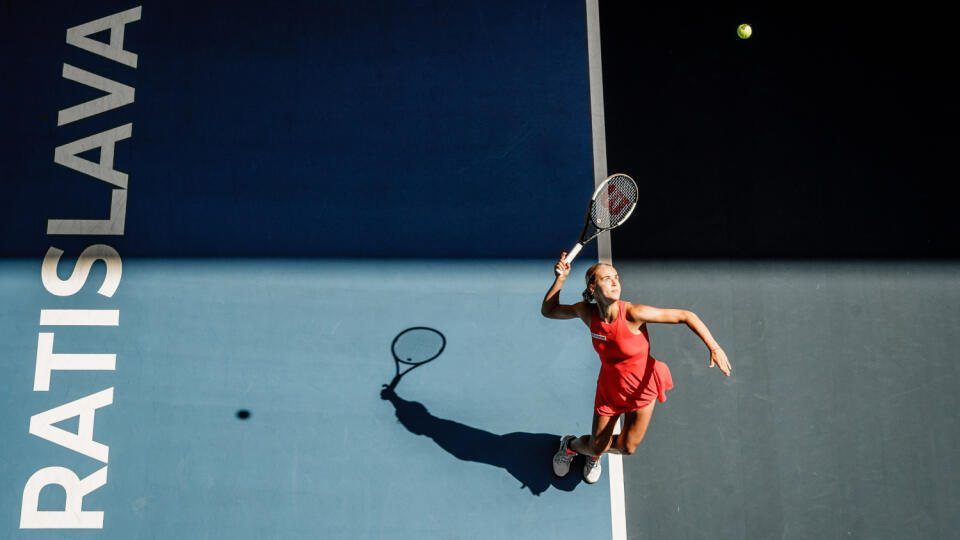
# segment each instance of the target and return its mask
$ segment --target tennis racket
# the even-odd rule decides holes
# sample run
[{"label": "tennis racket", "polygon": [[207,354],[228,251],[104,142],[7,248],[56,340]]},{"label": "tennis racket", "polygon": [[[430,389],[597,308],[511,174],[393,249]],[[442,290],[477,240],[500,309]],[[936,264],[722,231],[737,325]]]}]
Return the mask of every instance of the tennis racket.
[{"label": "tennis racket", "polygon": [[[396,368],[396,374],[389,385],[384,385],[388,390],[392,390],[398,383],[402,376],[416,368],[421,366],[437,358],[444,350],[446,343],[444,335],[435,329],[424,327],[412,327],[403,331],[395,337],[391,345],[391,349],[395,360]],[[401,373],[401,364],[406,368]]]},{"label": "tennis racket", "polygon": [[638,199],[638,188],[635,182],[629,175],[618,173],[609,176],[596,188],[588,204],[583,227],[577,242],[569,251],[564,259],[564,263],[570,264],[581,251],[584,246],[598,236],[601,232],[615,228],[621,225],[629,218],[636,206]]}]

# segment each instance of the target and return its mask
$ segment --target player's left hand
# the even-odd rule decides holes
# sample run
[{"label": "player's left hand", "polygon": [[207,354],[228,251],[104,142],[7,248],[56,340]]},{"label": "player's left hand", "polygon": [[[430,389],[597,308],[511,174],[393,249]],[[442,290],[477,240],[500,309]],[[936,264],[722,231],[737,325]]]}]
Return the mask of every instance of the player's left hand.
[{"label": "player's left hand", "polygon": [[730,376],[731,366],[724,351],[719,346],[711,351],[711,355],[709,368],[718,367],[726,376]]}]

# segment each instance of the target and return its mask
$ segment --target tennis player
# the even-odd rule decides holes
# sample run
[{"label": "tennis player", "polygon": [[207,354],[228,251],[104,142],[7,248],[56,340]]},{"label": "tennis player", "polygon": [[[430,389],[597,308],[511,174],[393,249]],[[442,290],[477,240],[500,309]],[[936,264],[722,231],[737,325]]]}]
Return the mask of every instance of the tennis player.
[{"label": "tennis player", "polygon": [[[591,266],[586,273],[586,288],[583,292],[584,301],[571,305],[559,304],[559,294],[570,271],[570,264],[563,262],[567,252],[562,252],[555,268],[555,281],[544,298],[541,311],[545,317],[553,319],[579,319],[590,328],[593,345],[601,360],[595,399],[592,433],[578,438],[572,435],[562,437],[560,447],[553,459],[554,473],[561,478],[568,473],[573,459],[580,453],[587,457],[582,473],[587,483],[595,483],[601,476],[600,456],[607,452],[624,455],[632,455],[643,438],[650,422],[656,401],[665,402],[665,392],[674,387],[668,366],[650,356],[647,323],[684,323],[703,340],[710,351],[710,368],[717,367],[726,375],[730,375],[731,367],[724,352],[713,338],[705,324],[692,312],[680,309],[664,309],[622,301],[619,277],[614,266],[602,263]],[[624,417],[623,431],[614,439],[613,431],[620,415]]]}]

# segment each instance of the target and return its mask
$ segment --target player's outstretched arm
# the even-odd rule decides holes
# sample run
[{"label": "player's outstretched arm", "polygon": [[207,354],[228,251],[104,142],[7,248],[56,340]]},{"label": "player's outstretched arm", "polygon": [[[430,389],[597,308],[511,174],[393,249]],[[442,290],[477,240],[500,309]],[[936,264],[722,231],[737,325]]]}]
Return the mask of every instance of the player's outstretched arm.
[{"label": "player's outstretched arm", "polygon": [[707,327],[696,314],[688,310],[676,309],[665,309],[642,305],[633,305],[630,309],[631,319],[645,322],[674,324],[685,323],[693,332],[697,334],[710,350],[711,354],[709,367],[718,367],[725,375],[730,376],[731,366],[724,352],[711,334]]}]

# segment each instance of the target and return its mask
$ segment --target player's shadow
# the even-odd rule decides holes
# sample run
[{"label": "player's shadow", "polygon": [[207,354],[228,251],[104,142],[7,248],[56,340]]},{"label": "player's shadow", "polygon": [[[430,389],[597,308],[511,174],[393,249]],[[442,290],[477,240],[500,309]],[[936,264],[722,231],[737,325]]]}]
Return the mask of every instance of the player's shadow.
[{"label": "player's shadow", "polygon": [[565,491],[572,491],[581,482],[582,476],[580,472],[581,458],[575,461],[568,475],[563,478],[556,477],[552,470],[552,457],[559,445],[560,436],[554,434],[519,432],[498,435],[454,421],[433,416],[420,402],[406,400],[398,396],[393,388],[386,387],[381,392],[381,397],[393,404],[399,422],[412,433],[429,437],[440,447],[458,459],[486,464],[505,469],[534,495],[539,495],[551,487]]}]

